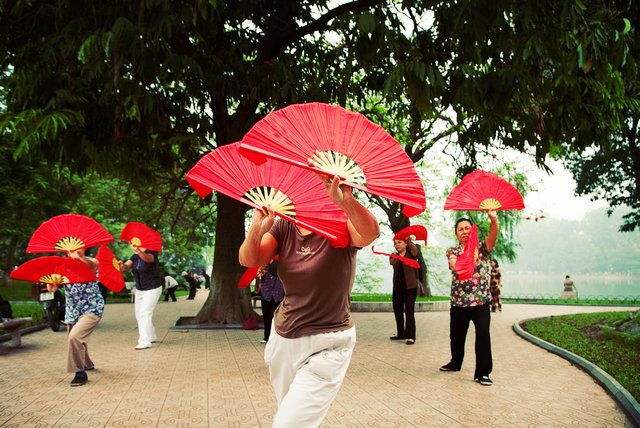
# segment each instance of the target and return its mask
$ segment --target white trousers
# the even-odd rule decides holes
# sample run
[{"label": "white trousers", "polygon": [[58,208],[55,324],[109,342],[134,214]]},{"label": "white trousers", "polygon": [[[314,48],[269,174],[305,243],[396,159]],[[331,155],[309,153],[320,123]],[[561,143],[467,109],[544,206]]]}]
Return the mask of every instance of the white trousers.
[{"label": "white trousers", "polygon": [[347,330],[320,334],[292,339],[284,338],[278,335],[273,326],[265,350],[264,361],[269,365],[271,382],[279,405],[272,427],[283,428],[302,428],[319,426],[336,396],[345,377],[356,342],[356,331],[355,326]]},{"label": "white trousers", "polygon": [[157,340],[155,329],[152,322],[153,312],[155,308],[162,291],[162,287],[158,287],[150,290],[142,290],[136,289],[135,296],[135,314],[138,325],[139,334],[138,345],[141,346],[150,346],[152,341]]}]

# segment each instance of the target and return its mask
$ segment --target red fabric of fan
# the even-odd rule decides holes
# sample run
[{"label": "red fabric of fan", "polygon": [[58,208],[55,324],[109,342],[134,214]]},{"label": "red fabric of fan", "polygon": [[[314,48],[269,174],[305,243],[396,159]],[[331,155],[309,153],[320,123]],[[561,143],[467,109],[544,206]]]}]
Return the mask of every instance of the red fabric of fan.
[{"label": "red fabric of fan", "polygon": [[[420,214],[426,209],[426,202],[424,189],[413,163],[397,141],[381,127],[367,119],[364,115],[350,111],[338,106],[318,103],[292,105],[270,113],[254,125],[241,141],[241,153],[259,164],[268,157],[328,175],[341,177],[347,185],[404,204],[403,213],[410,217]],[[308,159],[313,159],[321,167],[313,168],[308,165]]]},{"label": "red fabric of fan", "polygon": [[124,279],[117,259],[107,245],[102,244],[95,258],[98,260],[98,271],[99,281],[110,290],[116,292],[120,292],[125,286]]},{"label": "red fabric of fan", "polygon": [[520,210],[525,207],[522,196],[516,188],[508,182],[496,174],[487,171],[477,170],[466,175],[456,187],[451,191],[446,200],[444,208],[446,210],[468,211],[497,210]]},{"label": "red fabric of fan", "polygon": [[345,247],[349,242],[346,215],[329,197],[325,188],[320,179],[313,173],[270,158],[258,166],[238,152],[238,142],[217,148],[201,158],[198,162],[187,174],[186,179],[202,198],[215,190],[255,208],[260,209],[270,205],[277,215],[302,227],[329,239],[334,247]]},{"label": "red fabric of fan", "polygon": [[10,274],[11,278],[25,281],[49,284],[59,286],[66,284],[90,282],[96,281],[96,277],[93,271],[83,263],[77,260],[68,257],[52,256],[45,256],[30,260],[20,266]]},{"label": "red fabric of fan", "polygon": [[259,269],[260,266],[254,266],[256,267],[252,267],[248,268],[242,276],[238,284],[238,288],[245,288],[251,284],[251,283],[256,277],[258,273]]},{"label": "red fabric of fan", "polygon": [[463,254],[458,257],[455,264],[456,273],[458,274],[458,281],[464,281],[469,279],[472,277],[479,258],[479,248],[477,230],[477,226],[473,225],[469,233],[466,245]]},{"label": "red fabric of fan", "polygon": [[128,222],[122,230],[120,236],[120,241],[126,241],[135,246],[140,247],[154,251],[162,251],[162,239],[160,233],[140,222]]},{"label": "red fabric of fan", "polygon": [[27,246],[26,253],[33,253],[60,252],[72,251],[114,241],[113,236],[101,225],[96,221],[87,216],[76,214],[63,214],[51,218],[40,225],[33,234]]},{"label": "red fabric of fan", "polygon": [[374,246],[372,246],[371,249],[374,254],[383,255],[391,257],[397,259],[406,264],[416,269],[419,269],[419,264],[416,260],[409,258],[400,256],[396,254],[391,254],[380,252],[378,252],[374,250]]},{"label": "red fabric of fan", "polygon": [[427,237],[428,235],[427,230],[424,226],[420,225],[412,225],[402,229],[396,233],[393,239],[396,240],[405,240],[407,237],[412,236],[414,237],[413,240],[423,241],[427,244]]}]

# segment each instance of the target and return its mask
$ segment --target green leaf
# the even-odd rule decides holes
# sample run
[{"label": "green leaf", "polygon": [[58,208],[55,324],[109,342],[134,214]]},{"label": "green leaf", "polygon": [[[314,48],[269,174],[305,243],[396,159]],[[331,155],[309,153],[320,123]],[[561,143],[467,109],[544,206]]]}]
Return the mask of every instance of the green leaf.
[{"label": "green leaf", "polygon": [[357,25],[360,31],[364,33],[371,33],[374,31],[376,23],[376,19],[374,15],[368,11],[364,11],[360,16],[358,20],[358,24]]},{"label": "green leaf", "polygon": [[625,18],[623,18],[624,24],[624,28],[622,32],[622,35],[625,35],[630,31],[631,27],[631,23],[629,19]]}]

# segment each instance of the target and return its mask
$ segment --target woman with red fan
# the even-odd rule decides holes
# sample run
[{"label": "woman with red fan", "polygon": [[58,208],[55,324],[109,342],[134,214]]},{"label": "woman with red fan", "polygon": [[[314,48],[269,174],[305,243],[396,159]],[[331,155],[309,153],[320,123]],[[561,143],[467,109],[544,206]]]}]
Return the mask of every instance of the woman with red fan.
[{"label": "woman with red fan", "polygon": [[256,284],[256,292],[260,293],[264,328],[264,336],[260,343],[266,344],[270,337],[273,314],[284,297],[284,290],[283,285],[277,274],[278,260],[272,260],[269,264],[260,267]]},{"label": "woman with red fan", "polygon": [[161,293],[164,282],[163,278],[160,273],[158,257],[159,252],[137,246],[132,243],[129,245],[134,253],[128,261],[124,262],[120,262],[121,271],[126,271],[131,270],[135,280],[135,314],[138,325],[139,337],[138,342],[134,349],[139,350],[147,349],[151,347],[151,343],[157,340],[155,329],[153,325],[153,313]]},{"label": "woman with red fan", "polygon": [[[393,267],[394,272],[393,277],[393,284],[392,301],[397,330],[397,334],[389,339],[394,340],[406,340],[406,344],[410,345],[414,344],[416,335],[414,311],[418,288],[418,271],[420,270],[408,265],[395,258],[390,257],[390,263]],[[403,239],[394,239],[394,246],[399,256],[409,258],[417,262],[418,250],[417,246],[412,242],[411,237]]]},{"label": "woman with red fan", "polygon": [[451,358],[450,362],[440,368],[441,371],[460,371],[463,360],[466,336],[470,322],[474,323],[476,334],[475,348],[476,362],[474,380],[485,386],[491,386],[492,382],[489,376],[492,370],[492,361],[490,337],[490,287],[489,268],[490,254],[496,244],[499,230],[497,215],[494,210],[487,211],[491,224],[489,235],[479,246],[478,253],[478,262],[470,279],[460,280],[456,271],[456,261],[463,253],[473,226],[471,221],[465,218],[458,219],[455,226],[456,237],[460,245],[448,249],[446,254],[452,274],[450,322],[450,338]]},{"label": "woman with red fan", "polygon": [[273,422],[273,427],[314,427],[320,425],[339,390],[350,362],[356,340],[355,327],[350,314],[350,295],[355,275],[356,254],[359,249],[372,243],[379,234],[379,226],[375,217],[353,197],[350,187],[340,185],[339,177],[321,177],[330,198],[347,216],[348,246],[334,247],[329,239],[282,219],[275,221],[275,213],[268,205],[266,216],[261,209],[255,209],[249,230],[239,252],[239,261],[244,267],[261,266],[279,254],[278,275],[284,285],[285,297],[275,312],[271,333],[265,349],[265,362],[269,365],[271,381],[279,406]]},{"label": "woman with red fan", "polygon": [[[65,319],[63,323],[67,324],[68,340],[67,371],[76,373],[70,384],[71,387],[84,385],[89,379],[85,371],[94,369],[94,364],[89,356],[87,342],[91,334],[103,316],[105,302],[98,285],[98,280],[94,282],[65,284]],[[68,256],[83,263],[98,275],[98,260],[88,257],[85,247],[74,251],[67,251]],[[54,293],[57,286],[53,286]]]}]

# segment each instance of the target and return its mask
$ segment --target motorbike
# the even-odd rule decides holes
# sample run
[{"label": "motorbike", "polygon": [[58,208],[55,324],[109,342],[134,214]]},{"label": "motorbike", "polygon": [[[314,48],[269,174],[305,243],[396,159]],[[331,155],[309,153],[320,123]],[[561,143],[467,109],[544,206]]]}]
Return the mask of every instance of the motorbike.
[{"label": "motorbike", "polygon": [[65,298],[61,288],[58,289],[54,292],[49,292],[47,289],[45,284],[40,284],[38,300],[43,305],[47,316],[49,327],[55,332],[60,331],[62,326],[65,315]]}]

